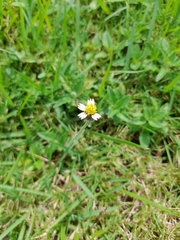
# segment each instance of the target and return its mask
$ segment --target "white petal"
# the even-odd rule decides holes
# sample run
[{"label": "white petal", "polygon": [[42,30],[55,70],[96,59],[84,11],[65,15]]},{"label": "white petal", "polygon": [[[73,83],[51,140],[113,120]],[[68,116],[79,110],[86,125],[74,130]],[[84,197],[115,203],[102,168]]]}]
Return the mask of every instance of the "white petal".
[{"label": "white petal", "polygon": [[101,115],[97,113],[96,113],[92,115],[92,118],[95,120],[97,120],[101,118]]},{"label": "white petal", "polygon": [[78,115],[78,116],[81,120],[86,118],[87,116],[88,115],[84,112],[83,112],[79,114]]},{"label": "white petal", "polygon": [[87,104],[91,104],[95,105],[94,99],[89,99],[87,102]]},{"label": "white petal", "polygon": [[79,108],[82,112],[83,111],[85,110],[85,105],[80,103],[78,105],[78,110]]}]

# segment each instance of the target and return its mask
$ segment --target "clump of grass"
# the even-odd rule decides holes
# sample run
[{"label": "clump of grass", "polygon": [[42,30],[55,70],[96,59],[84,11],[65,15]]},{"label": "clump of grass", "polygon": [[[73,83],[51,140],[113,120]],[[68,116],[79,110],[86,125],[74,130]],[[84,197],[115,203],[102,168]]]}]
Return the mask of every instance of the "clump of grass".
[{"label": "clump of grass", "polygon": [[[59,239],[63,240],[96,239],[180,239],[179,227],[179,145],[179,60],[179,6],[177,1],[169,0],[166,4],[161,1],[91,1],[27,1],[9,3],[0,1],[1,43],[0,100],[1,104],[0,147],[0,239]],[[102,119],[87,126],[83,132],[83,124],[77,117],[78,113],[77,104],[93,97],[97,103],[98,112],[102,115]]]}]

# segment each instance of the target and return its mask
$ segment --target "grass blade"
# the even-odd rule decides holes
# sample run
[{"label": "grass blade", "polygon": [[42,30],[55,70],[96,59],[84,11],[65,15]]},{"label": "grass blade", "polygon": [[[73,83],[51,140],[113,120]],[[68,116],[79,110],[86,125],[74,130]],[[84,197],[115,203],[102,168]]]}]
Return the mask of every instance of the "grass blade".
[{"label": "grass blade", "polygon": [[63,226],[61,226],[60,235],[60,239],[63,240],[67,240],[65,232],[65,227]]},{"label": "grass blade", "polygon": [[25,224],[23,224],[19,235],[18,240],[23,240],[24,238],[25,231],[26,229]]},{"label": "grass blade", "polygon": [[28,214],[29,213],[25,213],[22,217],[18,219],[4,231],[0,236],[0,240],[3,240],[4,238],[5,237],[15,228],[20,224],[27,218]]},{"label": "grass blade", "polygon": [[20,152],[18,156],[11,169],[10,169],[8,174],[6,178],[5,177],[4,185],[9,181],[11,177],[14,173],[15,172],[17,167],[18,167],[19,161],[21,160],[22,156],[22,152]]},{"label": "grass blade", "polygon": [[10,106],[13,106],[13,103],[10,97],[9,96],[9,95],[6,91],[2,84],[0,84],[0,92],[1,92],[3,96],[7,101]]},{"label": "grass blade", "polygon": [[110,14],[110,11],[106,4],[101,0],[98,0],[98,2],[100,6],[106,14]]},{"label": "grass blade", "polygon": [[[76,41],[76,46],[79,42],[80,44],[80,1],[78,0],[76,2],[76,39],[75,37]],[[77,55],[78,57],[78,53],[77,51]]]},{"label": "grass blade", "polygon": [[117,16],[119,13],[126,9],[127,9],[127,7],[123,7],[121,8],[120,8],[114,12],[104,19],[104,23],[105,22],[112,18],[113,17]]},{"label": "grass blade", "polygon": [[83,200],[87,197],[87,194],[83,194],[74,202],[73,202],[71,206],[58,218],[56,220],[52,225],[49,230],[50,231],[60,222],[69,214],[78,206],[80,205]]},{"label": "grass blade", "polygon": [[110,72],[111,67],[112,65],[113,53],[109,53],[111,54],[110,59],[110,61],[108,67],[104,76],[100,85],[99,90],[99,96],[102,96],[104,91],[105,84]]},{"label": "grass blade", "polygon": [[174,88],[175,88],[178,83],[180,80],[180,74],[174,78],[168,85],[164,87],[164,93],[166,93],[170,91]]},{"label": "grass blade", "polygon": [[4,185],[0,184],[0,192],[3,192],[3,189],[7,190],[16,191],[22,192],[29,193],[33,195],[38,195],[46,197],[50,197],[53,195],[49,194],[35,190],[25,188],[13,187],[8,185]]},{"label": "grass blade", "polygon": [[130,34],[130,39],[128,47],[128,49],[125,62],[125,69],[128,69],[129,67],[130,60],[131,56],[131,50],[132,52],[134,38],[135,28],[136,24],[134,23],[132,27],[131,36]]},{"label": "grass blade", "polygon": [[92,131],[89,132],[93,134],[91,135],[95,135],[107,140],[111,140],[110,141],[122,144],[124,144],[134,147],[143,149],[143,147],[135,143],[125,140],[124,140],[117,138],[109,136],[105,134],[100,133]]},{"label": "grass blade", "polygon": [[24,11],[23,8],[22,4],[19,5],[20,11],[20,15],[21,29],[21,34],[23,42],[24,49],[26,49],[27,43],[26,31],[25,26],[25,22],[23,12]]},{"label": "grass blade", "polygon": [[86,186],[81,180],[78,176],[73,173],[72,172],[72,176],[76,183],[80,186],[81,186],[81,187],[85,192],[87,195],[94,199],[95,199],[94,195],[93,194]]},{"label": "grass blade", "polygon": [[148,35],[147,42],[149,42],[151,38],[154,27],[155,22],[157,14],[158,6],[158,1],[160,0],[156,0],[155,2],[154,9],[152,16],[151,23],[150,22],[150,27]]},{"label": "grass blade", "polygon": [[129,196],[134,198],[140,201],[153,207],[154,207],[160,211],[162,211],[174,216],[180,217],[180,213],[176,211],[173,211],[165,207],[164,206],[154,202],[150,200],[135,193],[131,192],[128,191],[123,189],[119,189],[120,192],[128,195]]},{"label": "grass blade", "polygon": [[28,228],[25,240],[29,240],[30,238],[30,236],[33,231],[33,227],[34,221],[36,217],[36,214],[32,214],[32,218],[30,224],[29,223],[29,228]]}]

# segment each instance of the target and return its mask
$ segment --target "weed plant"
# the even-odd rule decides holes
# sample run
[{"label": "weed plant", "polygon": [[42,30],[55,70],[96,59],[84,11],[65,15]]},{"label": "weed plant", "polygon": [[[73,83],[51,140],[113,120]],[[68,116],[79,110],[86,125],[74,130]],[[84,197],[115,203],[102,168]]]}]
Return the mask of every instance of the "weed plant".
[{"label": "weed plant", "polygon": [[[180,92],[180,2],[175,0],[48,0],[0,0],[0,154],[0,240],[87,240],[91,239],[106,240],[134,240],[138,239],[176,240],[180,239],[180,176],[179,172],[180,152],[180,126],[179,122],[180,106],[179,96]],[[77,107],[79,103],[86,104],[88,99],[94,99],[97,105],[97,111],[102,117],[97,121],[80,120],[77,116],[80,112]]]}]

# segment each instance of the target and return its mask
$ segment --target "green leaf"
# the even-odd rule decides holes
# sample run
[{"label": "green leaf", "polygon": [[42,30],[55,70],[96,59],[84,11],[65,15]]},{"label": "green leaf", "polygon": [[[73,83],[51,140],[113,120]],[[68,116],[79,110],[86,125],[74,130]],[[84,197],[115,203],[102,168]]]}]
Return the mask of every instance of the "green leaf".
[{"label": "green leaf", "polygon": [[131,121],[132,125],[141,126],[145,124],[147,122],[145,120],[141,119],[135,119],[132,123]]},{"label": "green leaf", "polygon": [[107,101],[111,104],[115,104],[115,103],[117,100],[115,93],[111,87],[109,85],[107,88]]},{"label": "green leaf", "polygon": [[148,148],[149,146],[150,141],[151,139],[150,132],[144,129],[143,129],[140,134],[139,139],[140,145],[145,148]]},{"label": "green leaf", "polygon": [[131,120],[123,114],[122,113],[118,113],[117,116],[119,118],[123,121],[126,122],[130,122]]},{"label": "green leaf", "polygon": [[99,88],[99,96],[103,95],[104,93],[105,84],[110,72],[111,67],[112,63],[113,55],[112,53],[110,57],[110,63],[109,61],[108,67],[102,80]]},{"label": "green leaf", "polygon": [[38,160],[34,163],[34,167],[39,170],[42,169],[43,163],[42,165],[42,160]]},{"label": "green leaf", "polygon": [[93,194],[89,189],[88,187],[87,189],[87,187],[76,174],[72,173],[72,176],[74,180],[78,183],[85,192],[85,193],[91,197],[91,198],[95,199],[94,195]]},{"label": "green leaf", "polygon": [[119,109],[115,109],[110,107],[108,114],[108,118],[111,118],[119,112]]},{"label": "green leaf", "polygon": [[[81,79],[80,77],[78,81],[77,79],[74,83],[74,90],[77,94],[81,93],[82,90],[84,85],[85,77],[81,77]],[[72,102],[71,101],[70,102],[68,98],[67,101],[68,99],[68,103]]]},{"label": "green leaf", "polygon": [[175,216],[180,217],[180,213],[178,211],[172,210],[166,207],[161,204],[155,202],[149,199],[144,197],[137,194],[123,189],[119,189],[119,191],[123,194],[125,194],[138,200],[144,203],[144,204],[149,205],[157,209],[157,210],[165,212],[173,216]]},{"label": "green leaf", "polygon": [[31,133],[29,129],[28,125],[26,121],[20,113],[19,116],[21,122],[24,129],[24,131],[28,137],[29,135],[30,137]]},{"label": "green leaf", "polygon": [[61,96],[59,100],[55,102],[54,103],[54,108],[56,108],[62,106],[64,104],[66,104],[72,102],[72,97],[68,94],[69,95],[65,95]]},{"label": "green leaf", "polygon": [[149,125],[155,128],[161,128],[162,127],[161,123],[158,119],[154,118],[155,119],[152,119],[148,121]]},{"label": "green leaf", "polygon": [[23,224],[21,228],[20,235],[19,233],[18,240],[23,240],[24,238],[24,236],[26,228],[25,224]]},{"label": "green leaf", "polygon": [[161,46],[164,52],[166,52],[167,56],[168,55],[171,53],[170,49],[170,45],[168,41],[164,38],[162,38],[160,42],[161,42]]},{"label": "green leaf", "polygon": [[157,14],[158,10],[158,2],[160,1],[156,0],[155,1],[154,8],[151,19],[150,27],[148,35],[147,42],[151,42],[150,41],[154,27]]},{"label": "green leaf", "polygon": [[111,50],[112,50],[112,39],[108,31],[106,31],[103,33],[102,40],[103,45],[108,51]]},{"label": "green leaf", "polygon": [[35,190],[25,188],[15,187],[7,185],[4,185],[0,184],[0,191],[3,192],[7,190],[7,191],[9,190],[12,192],[10,193],[17,192],[23,192],[28,193],[32,195],[38,195],[46,197],[50,197],[48,198],[52,197],[52,195],[47,193],[42,192]]},{"label": "green leaf", "polygon": [[130,99],[130,96],[126,95],[128,96],[125,96],[116,103],[115,107],[119,109],[125,108]]},{"label": "green leaf", "polygon": [[59,216],[51,226],[49,230],[50,231],[60,222],[65,219],[66,216],[72,213],[72,211],[78,207],[78,206],[82,204],[82,202],[87,196],[87,194],[83,193],[85,194],[83,194],[79,197],[76,199],[75,200],[66,210],[64,213]]},{"label": "green leaf", "polygon": [[148,106],[144,106],[144,113],[143,111],[144,116],[147,121],[152,117],[152,111]]},{"label": "green leaf", "polygon": [[127,124],[131,132],[136,132],[140,130],[141,129],[141,125],[139,126],[140,125],[135,125],[131,123],[129,123]]},{"label": "green leaf", "polygon": [[7,92],[2,84],[0,84],[0,91],[2,95],[4,98],[5,99],[6,99],[9,105],[12,106],[14,105],[10,97],[8,92]]},{"label": "green leaf", "polygon": [[79,240],[80,239],[80,235],[77,233],[75,233],[74,240]]},{"label": "green leaf", "polygon": [[106,14],[110,14],[110,11],[106,4],[105,4],[103,0],[98,0],[98,2],[101,7]]},{"label": "green leaf", "polygon": [[104,230],[100,230],[95,232],[90,236],[93,238],[95,238],[103,235],[106,231]]},{"label": "green leaf", "polygon": [[156,77],[155,81],[158,82],[164,77],[169,70],[164,68],[161,68],[157,76]]},{"label": "green leaf", "polygon": [[46,73],[45,72],[41,72],[40,75],[39,73],[37,77],[40,79],[45,77],[46,75]]},{"label": "green leaf", "polygon": [[153,107],[153,110],[157,111],[159,107],[159,103],[157,98],[153,97],[150,97]]},{"label": "green leaf", "polygon": [[133,48],[134,36],[136,25],[135,21],[133,24],[131,33],[129,42],[128,46],[128,50],[126,56],[125,65],[125,69],[128,70],[129,66],[130,60],[132,56],[131,57],[131,52]]},{"label": "green leaf", "polygon": [[14,229],[26,219],[28,215],[28,213],[26,213],[19,218],[20,219],[15,220],[15,222],[13,223],[1,233],[0,238],[0,240],[2,240]]},{"label": "green leaf", "polygon": [[[112,18],[117,16],[120,12],[127,9],[127,7],[123,7],[118,9],[117,10],[104,19],[104,23],[105,22]],[[116,1],[117,1],[118,0],[116,0]],[[112,2],[112,1],[111,0],[111,2]]]},{"label": "green leaf", "polygon": [[65,227],[63,226],[61,226],[60,236],[61,238],[59,239],[63,240],[67,240],[65,233]]},{"label": "green leaf", "polygon": [[177,84],[180,80],[180,74],[174,78],[164,89],[164,93],[166,93],[170,91],[175,87],[176,87]]},{"label": "green leaf", "polygon": [[122,68],[125,64],[125,62],[124,58],[119,58],[121,59],[113,60],[112,65],[112,66],[116,67],[117,66],[121,66]]},{"label": "green leaf", "polygon": [[[139,148],[141,148],[143,147],[135,143],[125,140],[120,139],[115,137],[112,137],[108,135],[92,131],[89,131],[93,134],[91,135],[95,135],[107,140],[117,143],[121,144],[125,144],[131,146]],[[87,129],[86,131],[88,131]]]},{"label": "green leaf", "polygon": [[169,103],[165,103],[167,104],[162,105],[160,109],[160,111],[163,115],[163,117],[169,114],[170,110],[170,108]]},{"label": "green leaf", "polygon": [[61,138],[60,140],[60,135],[55,134],[57,133],[45,132],[38,132],[37,135],[42,139],[46,141],[51,144],[52,144],[57,147],[59,147],[65,149],[65,147],[63,143],[61,142],[65,140],[63,138],[65,134],[63,133],[61,134]]},{"label": "green leaf", "polygon": [[103,58],[107,58],[107,53],[106,53],[102,51],[98,53],[97,53],[94,58],[96,59]]}]

